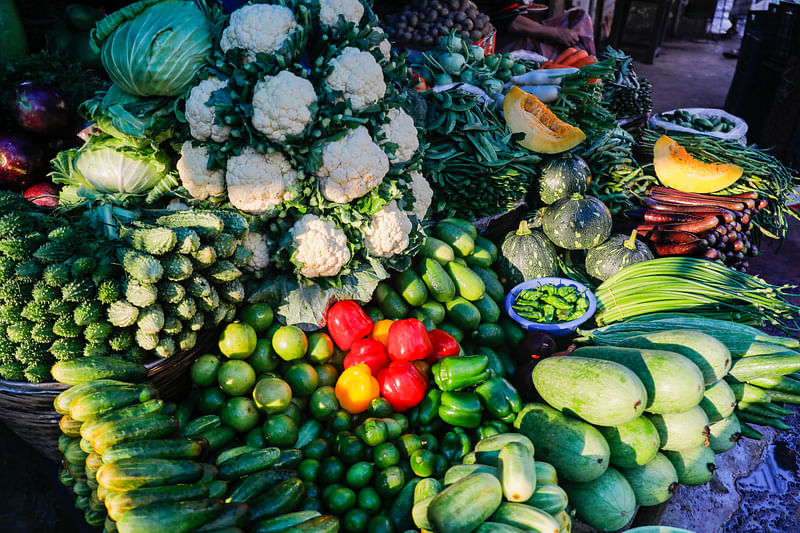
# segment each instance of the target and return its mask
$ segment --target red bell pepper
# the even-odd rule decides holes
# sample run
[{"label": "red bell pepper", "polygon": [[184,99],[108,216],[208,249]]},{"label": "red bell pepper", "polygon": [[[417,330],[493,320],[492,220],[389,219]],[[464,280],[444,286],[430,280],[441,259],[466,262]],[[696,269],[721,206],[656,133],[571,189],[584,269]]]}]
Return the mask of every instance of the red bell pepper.
[{"label": "red bell pepper", "polygon": [[367,365],[370,369],[373,376],[377,376],[380,371],[388,366],[390,362],[384,345],[378,341],[370,338],[354,340],[349,352],[344,359],[343,364],[345,369],[353,365],[362,363]]},{"label": "red bell pepper", "polygon": [[411,362],[403,360],[393,361],[377,375],[380,386],[382,395],[389,403],[394,411],[401,412],[418,405],[424,397],[427,390],[427,381]]},{"label": "red bell pepper", "polygon": [[387,347],[388,355],[391,360],[406,360],[410,361],[424,359],[432,353],[433,348],[426,329],[422,322],[413,318],[395,321],[391,326],[388,335]]},{"label": "red bell pepper", "polygon": [[438,329],[434,329],[427,333],[432,345],[432,353],[425,359],[432,365],[441,358],[446,357],[457,356],[460,352],[460,348],[457,340],[445,331]]},{"label": "red bell pepper", "polygon": [[328,331],[338,347],[343,350],[350,350],[353,341],[367,337],[372,330],[373,322],[357,302],[350,300],[344,300],[336,303],[327,311],[326,319]]}]

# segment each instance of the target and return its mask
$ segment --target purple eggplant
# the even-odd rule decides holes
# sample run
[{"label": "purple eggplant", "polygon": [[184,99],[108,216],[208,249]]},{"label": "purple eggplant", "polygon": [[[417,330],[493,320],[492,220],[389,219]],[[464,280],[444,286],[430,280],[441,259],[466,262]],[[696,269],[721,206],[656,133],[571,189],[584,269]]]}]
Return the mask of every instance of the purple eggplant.
[{"label": "purple eggplant", "polygon": [[45,151],[39,143],[23,132],[0,132],[0,189],[6,189],[20,192],[42,178],[46,162]]},{"label": "purple eggplant", "polygon": [[9,115],[18,126],[31,133],[53,136],[64,132],[72,121],[72,116],[62,95],[54,87],[42,82],[33,81],[20,83],[14,90],[9,101]]}]

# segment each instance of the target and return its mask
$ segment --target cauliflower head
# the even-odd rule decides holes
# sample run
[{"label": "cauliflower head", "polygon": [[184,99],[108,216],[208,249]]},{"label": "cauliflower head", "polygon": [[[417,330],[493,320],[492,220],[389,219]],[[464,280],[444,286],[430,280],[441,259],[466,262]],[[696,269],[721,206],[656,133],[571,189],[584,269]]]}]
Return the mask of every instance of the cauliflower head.
[{"label": "cauliflower head", "polygon": [[246,50],[246,63],[255,61],[257,53],[271,54],[280,48],[296,29],[298,25],[293,13],[288,7],[264,4],[245,5],[231,14],[229,25],[223,31],[220,41],[220,46],[223,52],[236,48],[240,48]]},{"label": "cauliflower head", "polygon": [[419,147],[418,132],[411,117],[405,111],[400,108],[392,108],[387,114],[388,122],[381,126],[381,130],[386,137],[381,141],[381,145],[388,143],[392,143],[397,145],[394,155],[394,162],[402,163],[408,161],[415,154]]},{"label": "cauliflower head", "polygon": [[333,223],[311,214],[306,214],[294,224],[290,231],[296,251],[293,260],[301,264],[300,273],[307,278],[325,277],[334,276],[339,273],[344,265],[348,263],[351,257],[346,234]]},{"label": "cauliflower head", "polygon": [[[379,42],[378,45],[372,48],[371,51],[378,50],[386,61],[390,61],[391,57],[391,42],[385,38]],[[373,31],[380,34],[386,34],[380,27],[376,26]]]},{"label": "cauliflower head", "polygon": [[269,247],[269,241],[265,235],[257,232],[250,232],[241,239],[241,245],[250,250],[253,254],[249,262],[245,265],[245,269],[252,272],[262,270],[268,267],[270,262]]},{"label": "cauliflower head", "polygon": [[364,12],[364,7],[359,0],[320,0],[320,21],[323,26],[335,26],[338,21],[338,16],[342,15],[346,21],[357,25],[362,17]]},{"label": "cauliflower head", "polygon": [[227,163],[225,178],[230,202],[237,208],[250,213],[262,213],[267,212],[284,202],[295,197],[299,172],[292,167],[290,161],[280,152],[265,154],[257,151],[251,147],[246,147],[241,154],[230,158]]},{"label": "cauliflower head", "polygon": [[358,111],[380,100],[386,94],[386,84],[384,80],[382,69],[371,53],[362,51],[354,47],[347,47],[342,50],[341,54],[332,60],[333,71],[327,77],[327,85],[332,89],[343,92],[344,98],[349,99],[353,110]]},{"label": "cauliflower head", "polygon": [[432,202],[433,191],[429,183],[419,171],[413,171],[408,174],[411,179],[409,182],[409,186],[414,196],[415,200],[411,212],[417,216],[418,221],[423,220]]},{"label": "cauliflower head", "polygon": [[409,235],[412,229],[412,223],[404,211],[400,209],[396,201],[392,200],[386,204],[383,208],[372,216],[369,225],[363,230],[366,247],[371,255],[386,258],[401,253],[409,246]]},{"label": "cauliflower head", "polygon": [[193,141],[185,141],[182,146],[180,158],[176,165],[182,184],[193,198],[200,200],[205,200],[210,197],[220,195],[225,192],[225,172],[221,170],[208,170],[208,151],[206,146],[193,146]]},{"label": "cauliflower head", "polygon": [[288,136],[298,136],[312,120],[312,112],[310,106],[318,99],[311,82],[288,71],[282,71],[275,76],[269,76],[255,86],[253,98],[253,110],[252,123],[257,130],[263,133],[270,139],[277,142],[284,142]]},{"label": "cauliflower head", "polygon": [[227,81],[212,77],[202,81],[191,90],[185,105],[185,116],[190,128],[190,133],[193,138],[203,141],[210,139],[215,142],[222,142],[229,138],[230,126],[221,126],[214,124],[215,114],[215,107],[207,105],[214,91],[227,87]]},{"label": "cauliflower head", "polygon": [[346,203],[367,193],[381,183],[389,168],[388,156],[373,140],[365,127],[361,126],[350,131],[341,139],[328,143],[323,147],[321,167],[316,171],[320,181],[320,191],[327,200],[337,203]]}]

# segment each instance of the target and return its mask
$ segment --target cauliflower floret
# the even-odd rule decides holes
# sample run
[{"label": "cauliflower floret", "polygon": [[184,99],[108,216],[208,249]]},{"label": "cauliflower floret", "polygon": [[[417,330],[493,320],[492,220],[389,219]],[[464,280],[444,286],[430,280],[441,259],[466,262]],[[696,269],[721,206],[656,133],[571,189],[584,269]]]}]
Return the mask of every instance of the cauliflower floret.
[{"label": "cauliflower floret", "polygon": [[399,208],[396,200],[391,200],[383,208],[372,216],[370,223],[363,231],[367,248],[371,255],[386,258],[403,252],[409,246],[409,235],[412,229],[412,223],[404,211]]},{"label": "cauliflower floret", "polygon": [[294,224],[290,230],[293,240],[293,245],[296,250],[293,259],[301,264],[300,273],[307,278],[326,277],[338,274],[351,257],[346,234],[331,221],[326,221],[315,215],[306,214]]},{"label": "cauliflower floret", "polygon": [[313,84],[309,81],[288,71],[283,71],[275,76],[269,76],[255,86],[253,98],[253,113],[252,122],[254,127],[273,141],[282,142],[289,136],[298,136],[313,119],[310,107],[317,99]]},{"label": "cauliflower floret", "polygon": [[364,12],[364,7],[359,0],[320,0],[320,21],[323,26],[336,26],[339,14],[343,16],[347,22],[351,22],[357,25],[362,17]]},{"label": "cauliflower floret", "polygon": [[387,114],[388,122],[381,126],[381,130],[386,137],[381,141],[381,145],[388,143],[392,143],[397,145],[394,155],[394,162],[406,162],[415,154],[419,146],[418,132],[411,117],[403,110],[399,108],[392,108]]},{"label": "cauliflower floret", "polygon": [[213,92],[223,88],[227,87],[227,80],[223,81],[213,77],[202,81],[191,90],[185,106],[185,116],[189,125],[191,136],[198,140],[208,140],[209,138],[215,142],[224,142],[229,136],[231,127],[214,125],[215,107],[207,104]]},{"label": "cauliflower floret", "polygon": [[332,89],[343,92],[345,98],[350,100],[353,110],[357,111],[377,102],[385,96],[386,88],[382,69],[371,53],[362,51],[354,47],[345,47],[338,57],[334,58],[331,62],[333,70],[327,78],[327,85]]},{"label": "cauliflower floret", "polygon": [[[391,42],[385,38],[379,42],[378,45],[372,48],[371,51],[373,51],[377,48],[380,52],[386,61],[390,61],[391,57]],[[376,26],[373,30],[373,32],[381,34],[386,34],[381,28]]]},{"label": "cauliflower floret", "polygon": [[271,54],[280,48],[296,29],[298,25],[293,13],[288,7],[263,4],[245,6],[233,12],[230,18],[230,22],[223,32],[220,41],[220,46],[223,52],[236,48],[246,49],[246,63],[255,61],[257,53]]},{"label": "cauliflower floret", "polygon": [[411,210],[417,217],[419,221],[423,220],[432,202],[432,198],[433,192],[431,186],[421,173],[417,171],[413,171],[409,173],[410,179],[409,186],[414,196],[415,200]]},{"label": "cauliflower floret", "polygon": [[255,232],[250,232],[241,239],[241,245],[250,250],[253,254],[250,260],[244,268],[249,271],[257,271],[265,269],[269,266],[270,261],[269,250],[269,242],[265,235]]},{"label": "cauliflower floret", "polygon": [[195,147],[191,141],[185,141],[181,149],[181,156],[176,165],[182,184],[193,198],[200,200],[205,200],[211,196],[217,196],[225,193],[225,172],[221,170],[207,170],[208,152],[207,147],[202,145]]},{"label": "cauliflower floret", "polygon": [[262,213],[267,212],[295,196],[299,172],[292,167],[290,161],[280,152],[265,154],[258,152],[251,147],[246,147],[241,154],[230,158],[227,163],[225,178],[230,202],[237,208],[250,213]]},{"label": "cauliflower floret", "polygon": [[388,155],[373,141],[366,127],[360,126],[352,130],[343,138],[326,144],[322,152],[322,165],[317,171],[320,181],[320,189],[324,197],[330,201],[338,203],[346,203],[365,194],[381,183],[389,168]]}]

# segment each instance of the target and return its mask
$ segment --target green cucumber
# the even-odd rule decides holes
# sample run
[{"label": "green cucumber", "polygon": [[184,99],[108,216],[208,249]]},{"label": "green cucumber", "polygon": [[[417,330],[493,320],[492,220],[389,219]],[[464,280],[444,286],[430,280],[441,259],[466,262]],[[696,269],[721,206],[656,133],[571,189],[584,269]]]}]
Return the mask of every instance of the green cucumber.
[{"label": "green cucumber", "polygon": [[230,459],[232,459],[240,455],[250,452],[256,451],[260,449],[249,445],[244,445],[231,448],[228,448],[218,454],[214,461],[214,464],[219,467],[222,463]]},{"label": "green cucumber", "polygon": [[433,496],[442,491],[442,485],[436,478],[423,478],[415,487],[414,494],[414,502],[416,503],[422,500]]},{"label": "green cucumber", "polygon": [[418,272],[428,289],[434,300],[443,303],[452,300],[456,294],[456,286],[451,278],[440,264],[433,259],[424,256],[420,261]]},{"label": "green cucumber", "polygon": [[241,480],[231,493],[226,497],[226,502],[241,502],[246,503],[253,498],[279,483],[297,476],[296,471],[287,469],[271,469],[261,471],[250,475]]},{"label": "green cucumber", "polygon": [[329,515],[324,515],[322,516],[316,517],[294,526],[290,527],[283,532],[285,533],[338,533],[340,525],[339,521],[336,517]]},{"label": "green cucumber", "polygon": [[412,269],[408,269],[400,273],[393,277],[394,287],[403,299],[411,306],[418,307],[425,303],[428,296],[428,292],[424,282]]},{"label": "green cucumber", "polygon": [[[406,482],[395,496],[393,501],[387,513],[387,516],[398,531],[404,531],[412,527],[413,523],[412,518],[412,510],[414,503],[414,494],[418,483],[420,482],[420,478],[414,477]],[[378,485],[378,493],[383,493]]]},{"label": "green cucumber", "polygon": [[467,220],[461,218],[453,217],[449,217],[441,220],[436,224],[449,224],[453,225],[457,227],[466,233],[474,240],[478,238],[477,230],[473,223]]},{"label": "green cucumber", "polygon": [[433,530],[433,526],[428,518],[428,512],[430,505],[434,498],[434,496],[430,496],[414,503],[411,511],[413,523],[422,530]]},{"label": "green cucumber", "polygon": [[568,498],[566,492],[559,486],[555,484],[549,484],[547,485],[537,485],[535,492],[526,504],[537,508],[551,515],[554,515],[567,508]]},{"label": "green cucumber", "polygon": [[223,505],[221,501],[209,499],[158,503],[132,509],[121,516],[117,524],[118,533],[151,533],[157,531],[176,533],[187,533],[195,530],[200,526],[222,513]]},{"label": "green cucumber", "polygon": [[266,492],[248,502],[251,509],[251,519],[255,521],[261,519],[274,517],[292,511],[299,506],[305,493],[305,489],[302,481],[298,477],[293,477],[281,482],[267,490]]},{"label": "green cucumber", "polygon": [[502,501],[502,488],[498,479],[493,475],[483,472],[476,472],[447,487],[433,498],[428,510],[428,517],[436,533],[458,533],[475,530],[479,525],[495,513]]},{"label": "green cucumber", "polygon": [[104,463],[112,463],[122,459],[137,458],[193,459],[198,459],[207,450],[208,444],[204,439],[196,437],[178,437],[170,439],[155,439],[122,443],[110,447],[104,450],[102,457]]},{"label": "green cucumber", "polygon": [[472,266],[471,269],[484,283],[486,293],[499,305],[503,304],[505,296],[504,288],[499,280],[490,269],[486,269],[478,266]]},{"label": "green cucumber", "polygon": [[440,303],[434,300],[428,300],[423,303],[419,310],[422,313],[426,315],[437,325],[441,324],[445,320],[446,312],[444,306]]},{"label": "green cucumber", "polygon": [[749,381],[750,384],[764,389],[777,391],[789,394],[800,395],[800,381],[786,376],[770,376],[766,377],[758,378]]},{"label": "green cucumber", "polygon": [[534,455],[531,447],[518,442],[509,442],[500,452],[498,458],[498,469],[505,499],[511,502],[525,502],[533,496],[536,488],[536,475]]},{"label": "green cucumber", "polygon": [[386,317],[391,319],[398,320],[406,317],[409,312],[408,306],[400,295],[386,282],[380,282],[374,292],[373,299]]},{"label": "green cucumber", "polygon": [[465,260],[468,266],[477,266],[489,268],[494,261],[491,251],[483,247],[479,246],[476,241],[473,253],[465,258]]},{"label": "green cucumber", "polygon": [[444,264],[444,268],[453,281],[460,296],[470,301],[475,301],[481,299],[485,293],[485,286],[481,278],[468,267],[455,262]]},{"label": "green cucumber", "polygon": [[558,481],[557,472],[554,466],[549,463],[542,461],[535,461],[535,465],[537,481],[537,484],[548,485],[557,485]]},{"label": "green cucumber", "polygon": [[771,395],[765,390],[753,385],[746,383],[742,383],[728,382],[734,394],[735,399],[739,402],[754,403],[767,403],[771,401]]},{"label": "green cucumber", "polygon": [[57,362],[51,368],[52,376],[56,381],[70,385],[75,385],[100,379],[112,379],[129,382],[143,381],[147,375],[147,369],[142,365],[113,357],[101,356],[92,356]]},{"label": "green cucumber", "polygon": [[128,383],[121,385],[111,385],[98,389],[87,391],[73,399],[69,407],[69,413],[72,418],[79,421],[85,421],[99,416],[110,411],[128,406],[135,403],[143,403],[155,397],[157,392],[152,385],[133,385]]},{"label": "green cucumber", "polygon": [[177,421],[176,417],[155,413],[104,423],[98,428],[91,442],[92,446],[96,452],[103,453],[110,447],[127,442],[163,438],[175,433],[177,429]]},{"label": "green cucumber", "polygon": [[104,500],[109,516],[116,521],[128,510],[156,503],[184,501],[209,497],[209,489],[207,484],[203,483],[181,484],[150,488],[145,488],[111,493]]},{"label": "green cucumber", "polygon": [[488,251],[493,263],[498,260],[499,254],[499,249],[491,240],[479,235],[475,237],[474,236],[475,246]]},{"label": "green cucumber", "polygon": [[706,388],[703,399],[699,406],[705,411],[710,423],[719,421],[731,415],[735,408],[737,402],[734,393],[725,380],[720,381]]},{"label": "green cucumber", "polygon": [[135,404],[108,412],[98,417],[87,420],[82,423],[80,436],[88,440],[92,440],[95,436],[97,431],[106,423],[153,413],[157,413],[161,411],[164,403],[161,399],[152,399],[143,403]]},{"label": "green cucumber", "polygon": [[233,503],[231,504],[226,504],[222,513],[214,519],[206,523],[201,527],[195,530],[198,533],[218,532],[224,528],[235,528],[242,527],[248,524],[249,520],[249,508],[246,504],[240,503]]},{"label": "green cucumber", "polygon": [[501,326],[495,323],[482,322],[473,333],[471,338],[474,343],[479,346],[487,346],[493,348],[500,348],[505,342],[505,333]]},{"label": "green cucumber", "polygon": [[472,302],[473,304],[478,310],[481,316],[481,323],[496,323],[500,320],[501,312],[499,307],[495,301],[487,294],[483,294],[485,295],[481,298]]},{"label": "green cucumber", "polygon": [[421,256],[430,258],[443,265],[452,261],[456,258],[453,249],[448,244],[441,240],[429,236],[426,238],[425,243],[420,251]]},{"label": "green cucumber", "polygon": [[649,415],[660,436],[661,450],[676,451],[685,451],[706,444],[708,432],[708,418],[700,405],[683,413],[655,414]]},{"label": "green cucumber", "polygon": [[222,480],[231,480],[256,472],[263,470],[271,465],[280,457],[280,448],[272,447],[245,453],[229,459],[223,462],[219,466],[219,475]]},{"label": "green cucumber", "polygon": [[772,376],[778,376],[800,371],[800,355],[794,356],[780,356],[766,355],[742,358],[735,361],[730,370],[730,376],[740,382],[747,382],[754,379]]},{"label": "green cucumber", "polygon": [[469,331],[476,329],[480,323],[481,319],[480,311],[469,301],[461,297],[456,297],[454,299],[444,302],[448,319],[456,326],[461,329]]},{"label": "green cucumber", "polygon": [[181,432],[181,436],[195,436],[211,429],[217,428],[222,425],[221,419],[218,415],[211,414],[207,415],[201,416],[191,421],[185,426]]},{"label": "green cucumber", "polygon": [[557,521],[547,513],[532,506],[520,503],[503,502],[491,517],[492,521],[499,522],[526,530],[531,530],[543,533],[559,533],[560,527]]},{"label": "green cucumber", "polygon": [[124,491],[134,489],[186,483],[194,483],[199,481],[205,472],[202,465],[193,461],[185,460],[153,459],[132,458],[105,465],[97,471],[97,480],[100,485],[112,490]]},{"label": "green cucumber", "polygon": [[463,258],[468,256],[473,253],[475,244],[472,236],[460,227],[450,223],[440,223],[434,226],[433,231],[434,235],[452,247],[456,255]]},{"label": "green cucumber", "polygon": [[438,328],[452,336],[456,341],[460,343],[464,340],[465,336],[464,332],[460,328],[456,327],[453,323],[444,321],[446,322],[441,322],[438,326]]},{"label": "green cucumber", "polygon": [[510,525],[497,522],[486,521],[477,528],[474,533],[524,533],[530,530],[521,529]]},{"label": "green cucumber", "polygon": [[205,438],[208,442],[208,449],[209,453],[217,451],[233,440],[236,435],[235,431],[231,428],[227,426],[223,426],[211,429],[202,432],[199,436]]},{"label": "green cucumber", "polygon": [[285,529],[298,525],[322,515],[318,511],[310,510],[302,510],[288,513],[261,521],[254,525],[252,529],[253,533],[283,533]]}]

